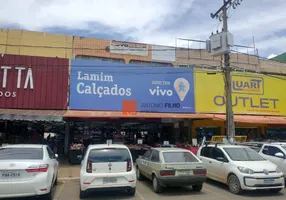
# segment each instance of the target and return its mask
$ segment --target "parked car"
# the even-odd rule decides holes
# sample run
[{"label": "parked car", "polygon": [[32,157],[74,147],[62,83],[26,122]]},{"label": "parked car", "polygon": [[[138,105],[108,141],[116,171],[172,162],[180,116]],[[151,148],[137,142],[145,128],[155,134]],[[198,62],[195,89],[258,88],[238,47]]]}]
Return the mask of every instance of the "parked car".
[{"label": "parked car", "polygon": [[279,167],[283,173],[285,178],[286,178],[286,143],[267,143],[263,145],[259,152],[259,154]]},{"label": "parked car", "polygon": [[119,190],[126,190],[130,195],[134,196],[136,192],[136,173],[133,167],[133,162],[131,154],[129,150],[125,145],[113,144],[103,144],[99,145],[89,145],[89,146],[81,163],[80,178],[80,197],[81,199],[86,197],[90,191],[94,191]]},{"label": "parked car", "polygon": [[271,143],[263,142],[265,143],[257,142],[252,142],[250,143],[244,143],[242,144],[248,146],[251,148],[255,150],[266,159],[270,161],[279,167],[283,173],[286,180],[286,143],[284,142],[281,143],[277,142]]},{"label": "parked car", "polygon": [[152,180],[154,193],[158,193],[162,192],[164,187],[175,186],[182,186],[191,185],[195,191],[199,191],[203,188],[203,184],[206,180],[206,175],[207,171],[203,163],[191,152],[187,150],[179,148],[153,148],[149,150],[143,155],[139,157],[136,161],[136,174],[138,180],[142,180],[145,178]]},{"label": "parked car", "polygon": [[206,145],[201,146],[198,152],[198,157],[203,161],[207,168],[208,172],[207,176],[211,179],[227,184],[231,193],[238,194],[243,193],[243,190],[260,190],[269,189],[271,192],[276,193],[280,192],[284,186],[284,178],[283,174],[279,168],[274,164],[264,158],[254,150],[248,147],[239,145]]},{"label": "parked car", "polygon": [[57,159],[58,155],[53,153],[53,151],[46,145],[26,145],[8,145],[0,148],[0,197],[3,198],[26,197],[33,196],[40,196],[45,199],[52,200],[52,190],[53,186],[57,183],[58,163]]}]

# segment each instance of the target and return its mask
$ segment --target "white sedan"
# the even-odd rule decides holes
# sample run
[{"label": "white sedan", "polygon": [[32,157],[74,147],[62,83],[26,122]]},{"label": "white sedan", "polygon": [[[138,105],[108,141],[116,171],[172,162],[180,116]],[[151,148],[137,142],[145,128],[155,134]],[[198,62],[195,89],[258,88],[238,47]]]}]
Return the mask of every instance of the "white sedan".
[{"label": "white sedan", "polygon": [[46,145],[9,145],[0,148],[0,198],[23,197],[36,196],[40,196],[45,198],[43,199],[52,199],[52,189],[54,185],[57,181],[57,173],[59,164],[57,160],[58,155],[53,153],[53,151]]}]

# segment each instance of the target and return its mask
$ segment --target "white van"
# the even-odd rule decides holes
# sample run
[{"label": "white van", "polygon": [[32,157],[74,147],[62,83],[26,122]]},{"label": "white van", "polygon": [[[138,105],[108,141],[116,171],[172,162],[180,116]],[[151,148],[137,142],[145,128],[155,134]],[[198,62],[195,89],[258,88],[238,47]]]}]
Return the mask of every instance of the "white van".
[{"label": "white van", "polygon": [[82,159],[80,175],[80,197],[81,199],[86,197],[89,191],[103,191],[126,190],[130,195],[134,196],[136,192],[136,172],[133,166],[133,162],[131,154],[129,150],[125,145],[113,144],[103,144],[99,145],[91,145],[89,146],[83,159]]}]

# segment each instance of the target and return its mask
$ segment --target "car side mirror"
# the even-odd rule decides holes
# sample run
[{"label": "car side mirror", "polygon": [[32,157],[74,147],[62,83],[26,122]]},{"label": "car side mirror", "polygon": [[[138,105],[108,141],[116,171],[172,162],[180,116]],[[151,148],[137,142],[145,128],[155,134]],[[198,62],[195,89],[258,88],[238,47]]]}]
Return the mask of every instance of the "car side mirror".
[{"label": "car side mirror", "polygon": [[283,153],[279,152],[275,154],[275,157],[281,158],[285,158],[284,157]]},{"label": "car side mirror", "polygon": [[54,158],[57,159],[58,158],[58,154],[54,154]]},{"label": "car side mirror", "polygon": [[82,160],[83,158],[83,156],[82,155],[78,155],[77,158],[78,160]]},{"label": "car side mirror", "polygon": [[144,157],[141,155],[139,155],[138,158],[141,159]]},{"label": "car side mirror", "polygon": [[225,162],[225,159],[222,157],[217,157],[216,160],[221,162]]}]

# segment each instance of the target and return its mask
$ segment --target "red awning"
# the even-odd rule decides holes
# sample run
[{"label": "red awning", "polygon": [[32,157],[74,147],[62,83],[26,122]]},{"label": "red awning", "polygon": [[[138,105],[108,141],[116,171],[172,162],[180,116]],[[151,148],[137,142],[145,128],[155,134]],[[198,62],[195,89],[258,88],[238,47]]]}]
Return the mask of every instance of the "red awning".
[{"label": "red awning", "polygon": [[174,113],[160,113],[142,112],[138,112],[133,115],[129,114],[127,115],[120,111],[92,111],[72,110],[68,110],[64,115],[65,118],[171,118],[184,119],[182,118],[189,119],[201,119],[212,118],[212,115],[206,114],[194,114]]},{"label": "red awning", "polygon": [[[247,115],[235,115],[234,117],[234,121],[237,122],[246,123],[250,123],[255,124],[253,123],[262,124],[286,124],[286,117],[280,116],[265,116]],[[218,114],[214,114],[213,117],[214,120],[221,120],[225,121],[226,119],[226,115]]]}]

